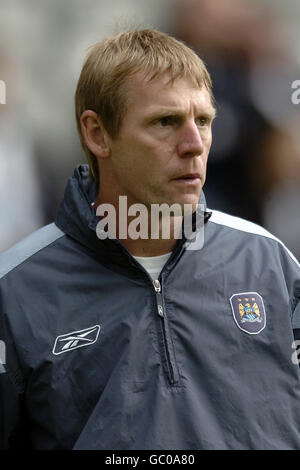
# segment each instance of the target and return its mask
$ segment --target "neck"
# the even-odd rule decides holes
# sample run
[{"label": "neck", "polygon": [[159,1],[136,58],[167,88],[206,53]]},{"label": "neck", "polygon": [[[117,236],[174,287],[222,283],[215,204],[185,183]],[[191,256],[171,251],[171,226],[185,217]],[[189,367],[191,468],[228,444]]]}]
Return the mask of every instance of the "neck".
[{"label": "neck", "polygon": [[[112,232],[133,256],[150,257],[163,255],[171,252],[175,246],[181,234],[182,226],[182,216],[171,216],[163,219],[160,215],[158,218],[153,216],[150,209],[145,206],[145,212],[141,213],[138,210],[135,216],[128,215],[128,209],[130,206],[126,198],[118,198],[115,200],[111,200],[110,204],[112,208],[111,216],[113,215],[114,222],[113,227],[106,226],[105,230]],[[99,194],[95,203],[94,207],[98,215],[104,216],[99,207],[104,201]]]},{"label": "neck", "polygon": [[150,240],[152,239],[145,240],[139,239],[135,240],[127,239],[125,240],[121,240],[123,244],[127,249],[133,256],[147,257],[158,256],[169,253],[173,250],[177,241],[176,239],[160,240]]}]

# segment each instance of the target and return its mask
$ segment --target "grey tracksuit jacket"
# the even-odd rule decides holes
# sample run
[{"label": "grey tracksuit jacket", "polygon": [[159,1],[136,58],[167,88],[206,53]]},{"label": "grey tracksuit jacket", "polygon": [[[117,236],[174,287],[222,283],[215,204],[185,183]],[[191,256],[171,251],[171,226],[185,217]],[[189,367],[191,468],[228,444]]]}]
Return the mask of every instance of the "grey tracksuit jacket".
[{"label": "grey tracksuit jacket", "polygon": [[214,211],[205,210],[204,245],[198,249],[188,249],[190,241],[180,239],[156,283],[117,240],[98,239],[95,229],[99,220],[91,206],[98,189],[89,181],[87,165],[79,165],[70,179],[55,222],[39,230],[0,256],[0,442],[1,448],[66,449],[177,449],[300,449],[300,377],[294,341],[300,331],[300,268],[298,263],[282,244],[265,230],[249,222]]}]

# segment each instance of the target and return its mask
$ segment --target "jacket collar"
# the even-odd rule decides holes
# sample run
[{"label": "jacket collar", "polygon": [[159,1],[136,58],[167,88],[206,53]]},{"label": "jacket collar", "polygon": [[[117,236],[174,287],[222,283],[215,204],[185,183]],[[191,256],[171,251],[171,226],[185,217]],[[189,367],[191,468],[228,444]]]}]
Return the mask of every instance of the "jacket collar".
[{"label": "jacket collar", "polygon": [[[82,164],[75,167],[73,177],[69,178],[65,191],[64,198],[59,208],[55,222],[61,230],[74,239],[105,257],[108,255],[111,261],[113,255],[118,259],[128,259],[132,258],[124,246],[117,240],[113,240],[109,239],[101,240],[97,237],[96,230],[97,225],[100,219],[96,214],[92,205],[98,194],[98,186],[89,176],[89,169],[88,165]],[[211,214],[206,208],[206,200],[202,190],[199,201],[200,204],[198,209],[203,217],[204,223],[208,220]],[[176,246],[182,247],[186,241],[184,234],[181,240],[180,238]],[[193,219],[193,231],[196,228],[195,217]]]}]

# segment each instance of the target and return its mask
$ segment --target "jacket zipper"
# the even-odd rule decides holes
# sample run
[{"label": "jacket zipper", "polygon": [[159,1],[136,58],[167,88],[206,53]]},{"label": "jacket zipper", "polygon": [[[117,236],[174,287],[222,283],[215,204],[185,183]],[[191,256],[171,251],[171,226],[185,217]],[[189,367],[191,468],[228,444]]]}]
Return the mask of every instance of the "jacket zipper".
[{"label": "jacket zipper", "polygon": [[[140,270],[142,269],[153,284],[156,295],[157,312],[161,320],[162,325],[164,346],[166,355],[166,359],[168,370],[168,376],[170,384],[173,385],[177,384],[179,381],[179,375],[175,359],[175,355],[171,337],[171,334],[168,321],[164,307],[163,299],[162,294],[162,289],[160,281],[157,278],[153,281],[148,272],[142,267],[139,264],[119,241],[120,240],[115,240],[115,241],[126,255],[132,265]],[[182,247],[179,249],[182,250]]]},{"label": "jacket zipper", "polygon": [[153,283],[156,295],[157,311],[162,323],[163,336],[165,349],[166,353],[166,360],[168,367],[168,371],[169,381],[172,386],[178,381],[178,374],[176,368],[175,361],[175,357],[171,340],[170,332],[169,328],[168,321],[164,307],[162,293],[161,282],[157,279],[153,281]]}]

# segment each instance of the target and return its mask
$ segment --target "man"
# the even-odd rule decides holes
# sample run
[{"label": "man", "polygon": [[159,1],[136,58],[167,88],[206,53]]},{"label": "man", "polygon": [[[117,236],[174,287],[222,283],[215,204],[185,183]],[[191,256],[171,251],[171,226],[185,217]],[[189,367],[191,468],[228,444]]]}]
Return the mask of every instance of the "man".
[{"label": "man", "polygon": [[[76,93],[76,113],[79,132],[90,166],[79,165],[69,183],[55,223],[40,230],[0,257],[1,338],[6,349],[0,376],[1,446],[6,449],[22,446],[41,449],[300,449],[300,379],[293,333],[300,328],[299,288],[300,268],[296,260],[279,241],[263,229],[246,221],[207,209],[202,189],[205,180],[207,159],[211,143],[211,128],[215,113],[209,75],[202,61],[186,46],[165,34],[152,30],[126,32],[100,42],[93,47],[82,70]],[[168,208],[176,204],[177,210],[161,215],[152,237],[153,208],[163,204]],[[147,210],[145,216],[130,238],[129,233],[136,207]],[[163,237],[163,223],[167,219],[171,228],[169,237]],[[193,234],[184,230],[192,213]],[[107,225],[102,224],[109,211],[116,219],[107,218]]]}]

